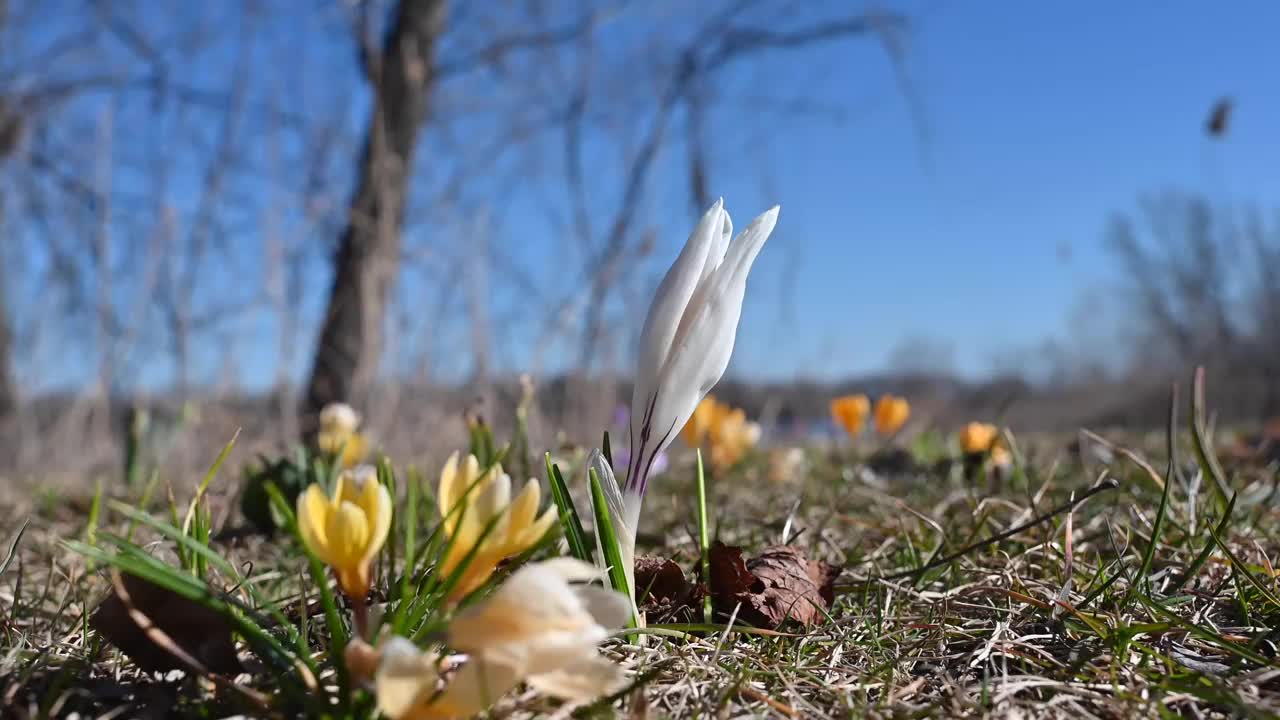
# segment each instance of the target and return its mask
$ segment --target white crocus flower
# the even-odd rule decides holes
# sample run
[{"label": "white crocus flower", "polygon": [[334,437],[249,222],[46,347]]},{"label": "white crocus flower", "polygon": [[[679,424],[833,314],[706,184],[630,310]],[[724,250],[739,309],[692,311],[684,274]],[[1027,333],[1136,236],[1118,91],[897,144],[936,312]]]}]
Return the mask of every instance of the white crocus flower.
[{"label": "white crocus flower", "polygon": [[732,222],[720,199],[703,216],[656,291],[643,328],[630,413],[630,454],[625,485],[621,487],[603,459],[595,453],[589,461],[600,477],[622,554],[631,593],[635,593],[633,571],[635,537],[642,500],[654,459],[672,442],[701,400],[722,377],[731,357],[745,292],[747,277],[753,262],[775,226],[779,210],[777,205],[756,218],[732,241]]},{"label": "white crocus flower", "polygon": [[349,404],[337,402],[326,405],[320,412],[319,419],[321,428],[328,431],[348,435],[357,432],[361,422],[361,417]]}]

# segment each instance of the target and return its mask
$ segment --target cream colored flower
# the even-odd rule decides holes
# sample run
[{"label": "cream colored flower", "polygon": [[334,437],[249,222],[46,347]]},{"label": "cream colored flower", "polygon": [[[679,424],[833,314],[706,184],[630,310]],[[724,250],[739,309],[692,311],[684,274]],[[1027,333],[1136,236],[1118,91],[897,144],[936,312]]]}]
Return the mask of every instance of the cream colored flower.
[{"label": "cream colored flower", "polygon": [[600,655],[595,647],[613,630],[623,627],[631,613],[630,601],[624,594],[597,586],[570,583],[598,579],[598,571],[593,565],[566,557],[526,565],[515,572],[491,596],[461,612],[449,626],[448,643],[454,648],[471,654],[474,659],[493,666],[511,668],[532,687],[545,694],[565,700],[584,702],[616,690],[625,678],[621,666]]},{"label": "cream colored flower", "polygon": [[392,720],[441,720],[471,717],[487,709],[519,683],[519,677],[512,668],[498,664],[469,661],[452,673],[444,672],[454,659],[420,651],[412,642],[402,637],[394,636],[383,641],[378,650],[379,659],[374,681],[378,710]]},{"label": "cream colored flower", "polygon": [[358,430],[361,422],[361,417],[352,407],[344,403],[331,403],[322,409],[319,416],[320,429],[316,439],[318,449],[326,455],[335,456],[342,467],[352,467],[363,459],[367,451],[368,441]]},{"label": "cream colored flower", "polygon": [[806,469],[807,461],[804,450],[798,447],[776,448],[769,453],[769,470],[768,475],[771,482],[781,484],[802,478]]},{"label": "cream colored flower", "polygon": [[469,454],[460,465],[456,452],[447,461],[441,472],[439,491],[439,509],[444,522],[444,531],[451,543],[438,569],[446,578],[465,561],[466,566],[450,593],[451,600],[461,598],[483,584],[501,561],[524,552],[539,542],[557,521],[555,509],[549,506],[539,517],[540,487],[537,480],[531,478],[517,497],[511,499],[512,481],[498,464],[481,474],[477,459]]},{"label": "cream colored flower", "polygon": [[342,590],[348,597],[362,601],[369,592],[372,562],[384,544],[389,533],[393,510],[392,500],[387,489],[378,482],[375,468],[363,466],[343,472],[337,478],[332,495],[327,496],[319,485],[311,485],[297,499],[297,519],[301,538],[311,552],[333,569]]},{"label": "cream colored flower", "polygon": [[599,577],[594,566],[569,558],[558,558],[522,567],[487,598],[457,615],[448,630],[448,644],[468,654],[448,657],[423,652],[403,637],[386,638],[376,651],[361,644],[346,653],[353,676],[360,677],[376,664],[374,679],[379,710],[394,720],[426,720],[467,717],[484,711],[521,682],[546,695],[573,702],[586,702],[619,689],[625,678],[623,668],[600,655],[595,647],[615,628],[622,627],[630,613],[629,599],[619,593],[599,587],[569,583]]},{"label": "cream colored flower", "polygon": [[319,417],[321,429],[349,434],[357,431],[361,422],[361,417],[351,406],[345,403],[330,403],[321,410]]}]

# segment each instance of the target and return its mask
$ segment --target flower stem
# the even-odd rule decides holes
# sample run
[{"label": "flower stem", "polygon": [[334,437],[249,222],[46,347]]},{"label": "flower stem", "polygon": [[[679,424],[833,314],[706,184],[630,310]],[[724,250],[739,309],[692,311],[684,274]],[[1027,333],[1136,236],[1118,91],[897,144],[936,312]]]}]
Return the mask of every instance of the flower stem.
[{"label": "flower stem", "polygon": [[704,622],[708,624],[712,623],[712,608],[710,588],[710,569],[709,552],[710,548],[705,473],[701,450],[699,448],[696,453],[698,517],[701,570],[703,581],[707,585],[708,591],[704,597]]}]

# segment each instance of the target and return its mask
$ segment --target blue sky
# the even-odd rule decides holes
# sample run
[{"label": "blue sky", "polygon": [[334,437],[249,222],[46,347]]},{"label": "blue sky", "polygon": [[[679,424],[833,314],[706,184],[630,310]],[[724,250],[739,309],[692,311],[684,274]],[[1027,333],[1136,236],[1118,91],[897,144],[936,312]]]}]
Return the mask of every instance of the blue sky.
[{"label": "blue sky", "polygon": [[[1111,213],[1132,210],[1141,195],[1171,189],[1205,192],[1220,202],[1280,207],[1280,43],[1280,5],[1262,2],[1070,3],[928,1],[906,6],[913,23],[903,55],[909,98],[881,46],[865,38],[754,58],[722,73],[710,122],[710,193],[723,196],[739,228],[774,202],[783,205],[778,229],[755,264],[731,371],[740,378],[838,378],[883,370],[902,341],[924,337],[951,347],[958,371],[975,376],[991,370],[992,359],[1070,334],[1082,300],[1104,301],[1119,289],[1103,239]],[[406,243],[444,254],[464,252],[476,209],[489,216],[493,246],[550,288],[582,277],[574,260],[564,274],[565,230],[548,212],[566,210],[560,138],[554,135],[530,143],[537,161],[511,155],[468,178],[454,214],[441,223],[431,209],[406,231]],[[280,204],[278,223],[315,251],[302,300],[308,311],[289,374],[301,380],[329,281],[314,230],[301,222],[301,199],[267,192],[274,179],[303,185],[319,125],[272,148],[254,139],[225,216],[237,263],[204,263],[212,280],[197,291],[197,302],[230,304],[259,292],[265,278],[261,254],[264,211]],[[296,20],[289,11],[265,15],[255,38],[256,66],[280,69],[255,77],[252,101],[330,123],[357,137],[369,105],[344,38],[346,20],[335,10]],[[136,217],[117,218],[118,252],[151,233],[153,198],[161,194],[179,211],[180,227],[192,228],[203,171],[200,154],[218,137],[218,122],[138,95],[117,111],[116,185],[141,209]],[[695,221],[678,130],[643,199],[638,221],[658,232],[656,251],[640,273],[651,290]],[[231,357],[244,385],[269,384],[281,357],[276,321],[256,311],[205,339],[196,350],[195,379],[216,380]],[[195,85],[225,92],[233,82],[234,33],[222,45],[191,50],[171,28],[172,17],[144,16],[167,58]],[[602,31],[602,44],[623,49],[602,61],[601,75],[655,43],[680,43],[692,26],[676,4],[634,5],[650,35],[621,20]],[[623,174],[616,138],[601,133],[586,140],[584,163],[592,203],[606,209],[616,201]],[[93,375],[91,355],[68,352],[56,341],[25,361],[45,384],[75,383]],[[465,313],[447,304],[453,327],[433,327],[419,317],[412,342],[429,342],[464,375],[468,343]],[[428,198],[450,163],[444,130],[426,128],[416,186]],[[58,136],[72,145],[92,136],[100,122],[102,97],[94,95],[66,114]],[[469,110],[450,130],[455,144],[503,131],[504,110]],[[537,331],[529,324],[498,340],[501,369],[524,369]],[[398,293],[419,316],[450,290],[406,273]],[[1223,95],[1236,102],[1228,137],[1214,142],[1203,133],[1209,109]],[[490,277],[494,314],[520,310],[528,301],[495,270]],[[162,385],[174,377],[163,349],[143,351],[141,382]],[[27,318],[24,302],[47,303],[34,270],[18,281],[16,312]],[[344,195],[352,159],[339,151],[326,158],[322,171]],[[440,103],[476,100],[487,80],[455,80]],[[123,312],[146,300],[138,287],[123,286],[115,299]],[[214,8],[189,11],[224,29],[241,21]],[[29,323],[64,322],[71,337],[87,330],[46,308]],[[44,31],[62,35],[79,17],[53,14]],[[170,174],[158,180],[148,174],[155,156],[172,158]],[[746,22],[769,24],[779,11],[763,2]],[[1088,317],[1093,331],[1116,324],[1118,311]],[[643,299],[632,296],[610,312],[635,314]],[[804,99],[806,110],[779,110],[779,98]],[[72,76],[95,69],[73,55],[67,69]],[[808,13],[840,12],[840,6],[801,5]],[[633,103],[650,96],[643,90],[618,95]],[[31,268],[47,265],[36,242]],[[565,357],[576,357],[576,335],[569,336]]]},{"label": "blue sky", "polygon": [[[1272,208],[1280,191],[1280,43],[1280,6],[1267,3],[1043,3],[942,3],[925,12],[911,40],[908,65],[926,130],[923,142],[889,73],[861,70],[883,64],[874,46],[839,47],[815,64],[811,75],[835,94],[854,76],[864,109],[840,125],[807,123],[802,133],[781,129],[768,140],[773,186],[784,210],[778,232],[759,260],[733,366],[742,375],[836,375],[878,369],[903,337],[926,336],[951,343],[961,372],[984,373],[992,356],[1066,332],[1066,319],[1082,294],[1115,288],[1102,236],[1110,212],[1131,210],[1141,194],[1172,188],[1202,191],[1226,202],[1257,202]],[[783,245],[797,253],[795,313],[782,324],[771,306],[776,273],[764,269],[782,260]],[[1237,101],[1228,139],[1212,143],[1202,131],[1211,105],[1224,94]],[[737,213],[751,212],[730,186]]]}]

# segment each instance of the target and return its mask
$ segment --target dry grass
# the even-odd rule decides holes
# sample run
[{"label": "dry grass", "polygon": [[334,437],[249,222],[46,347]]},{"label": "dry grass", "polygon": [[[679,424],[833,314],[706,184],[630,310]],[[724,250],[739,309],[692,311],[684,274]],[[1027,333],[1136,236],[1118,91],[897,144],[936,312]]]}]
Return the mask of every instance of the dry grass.
[{"label": "dry grass", "polygon": [[[807,450],[808,468],[794,477],[771,478],[763,453],[711,481],[711,512],[718,539],[750,549],[786,541],[845,569],[829,619],[812,629],[784,628],[784,635],[756,636],[727,623],[713,633],[657,632],[630,646],[616,640],[608,652],[634,665],[637,687],[611,704],[559,711],[530,693],[506,699],[493,711],[496,718],[570,711],[580,716],[665,717],[1262,717],[1280,715],[1279,604],[1273,559],[1280,556],[1275,467],[1239,462],[1227,467],[1226,485],[1237,497],[1229,518],[1194,455],[1194,437],[1178,434],[1181,461],[1154,475],[1121,451],[1069,449],[1065,437],[1020,438],[1022,461],[1011,477],[966,479],[935,438],[920,437],[895,464],[826,446]],[[13,560],[0,579],[0,625],[5,649],[0,660],[0,701],[7,716],[220,717],[237,712],[236,698],[192,679],[147,677],[87,629],[86,617],[108,586],[101,572],[59,542],[125,528],[123,519],[104,510],[94,525],[92,494],[8,498],[0,523],[7,540],[31,517]],[[641,535],[643,550],[673,557],[691,572],[698,550],[692,468],[679,461],[649,492]],[[301,560],[290,544],[252,538],[214,544],[263,593],[297,609]],[[910,578],[878,580],[1014,526],[1090,487],[1104,474],[1120,484],[1067,513]],[[1126,437],[1136,455],[1164,469],[1169,461],[1161,438]],[[275,680],[265,668],[250,666],[241,683],[271,694]],[[214,518],[228,518],[233,482],[210,498]],[[167,544],[155,541],[147,547],[170,556]]]}]

